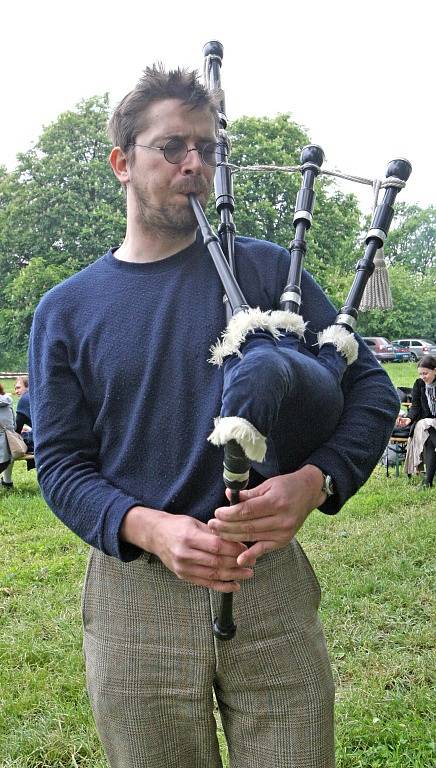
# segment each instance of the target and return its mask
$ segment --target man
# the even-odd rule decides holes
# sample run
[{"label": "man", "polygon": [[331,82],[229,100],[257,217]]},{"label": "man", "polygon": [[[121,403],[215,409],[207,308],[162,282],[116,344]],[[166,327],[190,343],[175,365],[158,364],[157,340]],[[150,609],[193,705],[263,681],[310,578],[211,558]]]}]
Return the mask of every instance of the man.
[{"label": "man", "polygon": [[14,387],[15,393],[20,399],[23,396],[28,394],[29,385],[28,382],[28,377],[25,375],[17,375]]},{"label": "man", "polygon": [[[221,766],[214,721],[212,690],[217,700],[233,767],[328,768],[334,765],[332,676],[317,611],[320,597],[317,580],[294,535],[313,508],[335,513],[367,478],[386,445],[398,407],[395,393],[382,369],[364,347],[344,380],[345,413],[333,436],[296,473],[264,479],[252,472],[252,486],[228,512],[223,491],[221,454],[206,440],[221,406],[222,372],[207,363],[210,347],[226,325],[222,288],[210,258],[199,240],[187,194],[195,193],[204,206],[212,186],[217,117],[213,99],[191,72],[165,72],[153,66],[116,109],[110,123],[112,169],[126,191],[127,227],[123,244],[45,295],[35,314],[30,348],[31,398],[39,479],[44,496],[56,515],[92,546],[84,590],[83,619],[88,689],[98,730],[112,768]],[[276,307],[288,270],[289,253],[275,245],[237,238],[238,275],[250,306]],[[307,273],[303,279],[304,318],[311,323],[308,334],[332,323],[336,312]],[[234,607],[239,628],[235,639],[224,644],[213,639],[211,624],[222,592],[238,592]],[[333,477],[334,494],[326,501],[323,472]],[[257,541],[251,549],[241,542]]]},{"label": "man", "polygon": [[[16,394],[19,398],[16,408],[16,413],[15,422],[12,427],[17,433],[21,434],[28,447],[28,451],[33,451],[33,444],[31,426],[32,426],[30,414],[30,401],[28,389],[28,378],[24,375],[17,376],[14,388]],[[1,477],[0,482],[1,487],[7,490],[13,490],[14,486],[12,476],[14,461],[10,460]],[[28,471],[35,466],[33,459],[26,461]],[[22,431],[25,425],[30,429]]]},{"label": "man", "polygon": [[30,409],[30,402],[28,376],[17,376],[14,389],[16,394],[19,398],[16,408],[16,431],[21,434],[24,426],[29,429],[24,432],[31,430],[32,424]]},{"label": "man", "polygon": [[[32,423],[30,407],[29,382],[27,376],[17,376],[15,387],[15,392],[19,397],[16,410],[16,431],[20,434],[27,446],[28,453],[33,453],[34,449]],[[33,459],[26,460],[27,471],[31,470],[35,468],[35,463]]]}]

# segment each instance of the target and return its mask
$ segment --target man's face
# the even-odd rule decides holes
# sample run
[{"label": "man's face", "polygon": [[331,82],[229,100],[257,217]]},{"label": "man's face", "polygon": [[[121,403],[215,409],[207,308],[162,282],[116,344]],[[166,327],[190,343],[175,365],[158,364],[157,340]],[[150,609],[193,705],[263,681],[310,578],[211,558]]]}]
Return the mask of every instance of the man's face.
[{"label": "man's face", "polygon": [[[129,194],[133,197],[140,223],[146,231],[154,231],[163,233],[188,234],[196,229],[197,223],[188,199],[188,194],[193,193],[197,195],[201,204],[205,205],[209,196],[213,180],[215,169],[203,163],[197,151],[189,152],[183,162],[176,164],[168,163],[162,151],[135,146],[134,151],[134,163],[129,165],[128,200],[129,207]],[[146,112],[147,127],[136,136],[135,144],[142,144],[154,147],[163,147],[170,139],[175,137],[183,139],[189,149],[216,141],[214,118],[209,109],[191,109],[175,99],[166,99],[151,105]]]},{"label": "man's face", "polygon": [[21,380],[17,380],[14,387],[16,395],[20,396],[26,392],[26,388],[24,386],[22,381]]}]

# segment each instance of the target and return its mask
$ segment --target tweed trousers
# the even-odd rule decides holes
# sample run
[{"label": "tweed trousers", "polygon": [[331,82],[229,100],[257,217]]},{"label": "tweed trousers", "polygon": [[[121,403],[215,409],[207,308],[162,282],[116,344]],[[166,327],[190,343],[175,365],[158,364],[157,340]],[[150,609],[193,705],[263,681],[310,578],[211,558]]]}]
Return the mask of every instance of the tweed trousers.
[{"label": "tweed trousers", "polygon": [[214,694],[227,742],[231,768],[334,768],[333,700],[335,691],[318,611],[320,592],[318,581],[300,545],[294,540],[287,548],[267,554],[257,561],[254,578],[244,582],[234,598],[234,616],[238,629],[234,639],[223,642],[212,637],[211,624],[218,611],[221,594],[181,581],[156,558],[146,554],[127,564],[91,549],[83,593],[84,645],[88,691],[96,723],[111,768],[218,768],[222,766],[217,739]]}]

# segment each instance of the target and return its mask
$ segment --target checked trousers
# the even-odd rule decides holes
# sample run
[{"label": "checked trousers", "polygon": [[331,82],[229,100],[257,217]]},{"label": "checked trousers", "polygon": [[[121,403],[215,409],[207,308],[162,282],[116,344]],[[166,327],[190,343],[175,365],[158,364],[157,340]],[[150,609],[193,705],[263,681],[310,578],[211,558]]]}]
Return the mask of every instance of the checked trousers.
[{"label": "checked trousers", "polygon": [[234,639],[223,643],[212,636],[211,625],[220,605],[220,594],[181,581],[156,558],[145,553],[136,560],[127,564],[93,549],[90,554],[83,594],[84,645],[88,690],[96,725],[111,768],[218,768],[222,765],[216,730],[214,693],[228,746],[230,768],[334,768],[333,704],[334,692],[331,671],[318,612],[320,593],[318,582],[300,545],[295,539],[285,549],[266,554],[256,562],[254,578],[242,583],[241,589],[234,597],[234,616],[238,629]]}]

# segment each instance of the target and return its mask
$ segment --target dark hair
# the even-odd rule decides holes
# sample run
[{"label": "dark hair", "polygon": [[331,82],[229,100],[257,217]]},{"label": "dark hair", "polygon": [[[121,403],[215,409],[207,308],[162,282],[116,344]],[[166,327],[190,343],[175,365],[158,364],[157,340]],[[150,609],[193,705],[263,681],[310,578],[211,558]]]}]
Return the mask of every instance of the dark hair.
[{"label": "dark hair", "polygon": [[130,145],[134,144],[136,137],[146,126],[146,111],[151,104],[166,99],[177,99],[192,109],[209,108],[218,127],[217,95],[209,91],[200,83],[197,72],[179,68],[167,72],[160,63],[146,69],[134,89],[123,98],[114,111],[108,125],[109,136],[114,146],[119,146],[125,154],[129,154]]},{"label": "dark hair", "polygon": [[431,355],[424,355],[418,362],[417,367],[420,368],[426,368],[431,370],[435,370],[436,368],[436,357],[435,357]]},{"label": "dark hair", "polygon": [[4,395],[5,393],[4,387],[3,387],[1,383],[0,384],[0,395]]}]

